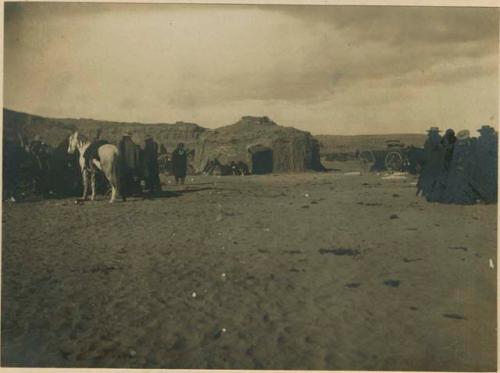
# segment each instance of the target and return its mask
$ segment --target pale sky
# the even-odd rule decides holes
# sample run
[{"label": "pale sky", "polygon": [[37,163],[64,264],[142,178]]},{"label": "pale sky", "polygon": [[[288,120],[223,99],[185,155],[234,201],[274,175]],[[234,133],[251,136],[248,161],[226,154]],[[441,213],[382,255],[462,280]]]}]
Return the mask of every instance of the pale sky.
[{"label": "pale sky", "polygon": [[498,125],[498,9],[471,8],[336,6],[279,6],[58,3],[6,3],[5,10],[4,107],[50,117],[88,118],[119,121],[166,122],[186,121],[213,128],[234,123],[243,115],[268,116],[281,125],[292,126],[318,134],[421,133],[430,126],[475,130],[483,124]]}]

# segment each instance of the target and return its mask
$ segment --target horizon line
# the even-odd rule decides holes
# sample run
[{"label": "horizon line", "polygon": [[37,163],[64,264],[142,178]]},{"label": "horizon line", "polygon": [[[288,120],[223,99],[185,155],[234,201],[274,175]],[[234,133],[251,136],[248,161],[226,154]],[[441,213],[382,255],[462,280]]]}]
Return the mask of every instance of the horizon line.
[{"label": "horizon line", "polygon": [[[206,127],[195,122],[177,121],[173,123],[163,122],[132,122],[90,118],[91,117],[62,117],[46,116],[9,108],[4,106],[2,109],[21,114],[53,120],[88,120],[98,122],[110,123],[121,125],[142,125],[146,126],[151,125],[167,125],[186,124],[195,125],[205,130],[216,130],[223,127],[237,123],[238,122],[223,125],[213,128]],[[310,131],[295,127],[278,124],[276,124],[282,127],[291,127],[309,133],[313,136],[342,136],[346,137],[365,136],[374,136],[397,135],[420,135],[425,136],[425,133],[407,132],[398,132],[376,133],[350,134],[326,134],[328,133],[312,134]],[[267,117],[265,116],[241,115],[241,119],[249,116],[259,118]],[[267,116],[271,121],[272,117]],[[2,126],[3,124],[3,115],[2,117]]]}]

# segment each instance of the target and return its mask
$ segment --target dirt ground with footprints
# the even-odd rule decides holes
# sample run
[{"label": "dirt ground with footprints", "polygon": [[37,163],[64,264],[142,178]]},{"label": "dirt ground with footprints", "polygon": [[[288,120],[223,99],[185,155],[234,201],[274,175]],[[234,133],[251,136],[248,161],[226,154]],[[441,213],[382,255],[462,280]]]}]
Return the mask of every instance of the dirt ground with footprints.
[{"label": "dirt ground with footprints", "polygon": [[432,204],[416,196],[415,178],[408,176],[361,175],[354,170],[345,169],[332,172],[253,176],[189,176],[185,186],[173,186],[171,178],[163,177],[164,193],[156,199],[136,198],[110,205],[104,195],[95,201],[76,205],[72,199],[3,203],[2,364],[9,366],[278,369],[319,369],[496,371],[496,205],[465,206]]}]

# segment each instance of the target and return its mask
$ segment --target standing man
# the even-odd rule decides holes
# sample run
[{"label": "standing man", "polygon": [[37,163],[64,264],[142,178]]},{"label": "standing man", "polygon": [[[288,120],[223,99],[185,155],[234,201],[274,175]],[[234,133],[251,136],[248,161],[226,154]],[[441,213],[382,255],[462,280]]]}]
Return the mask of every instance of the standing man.
[{"label": "standing man", "polygon": [[137,173],[140,163],[140,157],[139,148],[133,141],[131,137],[132,135],[131,131],[125,132],[119,143],[119,150],[122,163],[121,168],[121,191],[123,199],[133,194],[137,189]]},{"label": "standing man", "polygon": [[425,164],[419,178],[417,185],[417,196],[421,192],[423,196],[425,196],[428,201],[435,201],[438,199],[441,190],[440,183],[444,167],[444,148],[441,143],[442,137],[439,135],[440,131],[438,127],[432,127],[427,131],[428,135],[424,145],[425,159]]},{"label": "standing man", "polygon": [[446,130],[445,134],[441,140],[441,144],[443,145],[445,153],[444,156],[444,170],[447,172],[449,169],[453,156],[453,154],[454,146],[457,140],[455,133],[453,129],[449,129],[447,130]]},{"label": "standing man", "polygon": [[145,140],[144,151],[144,162],[146,177],[146,188],[150,194],[161,191],[161,186],[159,176],[158,153],[158,145],[151,136],[147,135]]},{"label": "standing man", "polygon": [[172,155],[172,168],[175,178],[177,184],[182,183],[180,184],[184,184],[185,179],[187,171],[187,153],[184,147],[184,143],[179,143],[177,147],[174,151]]},{"label": "standing man", "polygon": [[475,188],[471,173],[471,170],[477,168],[473,158],[470,134],[468,130],[463,130],[457,133],[457,141],[455,142],[454,149],[452,156],[452,160],[449,167],[446,182],[446,191],[442,202],[446,203],[467,204],[474,204],[479,198],[478,194]]},{"label": "standing man", "polygon": [[474,178],[474,183],[483,201],[487,203],[493,203],[497,202],[498,179],[498,135],[494,128],[488,125],[484,125],[477,131],[481,134],[477,139],[474,145],[474,162],[475,166],[473,170]]}]

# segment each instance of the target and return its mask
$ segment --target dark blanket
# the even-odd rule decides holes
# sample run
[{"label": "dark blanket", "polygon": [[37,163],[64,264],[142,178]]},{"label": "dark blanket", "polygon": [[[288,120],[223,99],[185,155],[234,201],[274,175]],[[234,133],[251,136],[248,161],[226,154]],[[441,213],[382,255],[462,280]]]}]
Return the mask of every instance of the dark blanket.
[{"label": "dark blanket", "polygon": [[185,177],[187,173],[187,154],[186,150],[183,150],[177,149],[173,152],[172,157],[172,168],[173,172],[176,177]]},{"label": "dark blanket", "polygon": [[106,144],[109,144],[109,142],[105,140],[99,140],[91,143],[84,153],[83,156],[85,160],[86,167],[90,167],[92,166],[92,162],[94,159],[100,161],[98,150],[100,147]]},{"label": "dark blanket", "polygon": [[157,165],[158,163],[158,145],[155,141],[151,139],[147,139],[145,142],[144,151],[144,161],[146,165]]},{"label": "dark blanket", "polygon": [[140,147],[133,142],[129,136],[124,136],[120,141],[118,146],[122,162],[122,165],[126,168],[130,170],[137,170],[140,166]]}]

